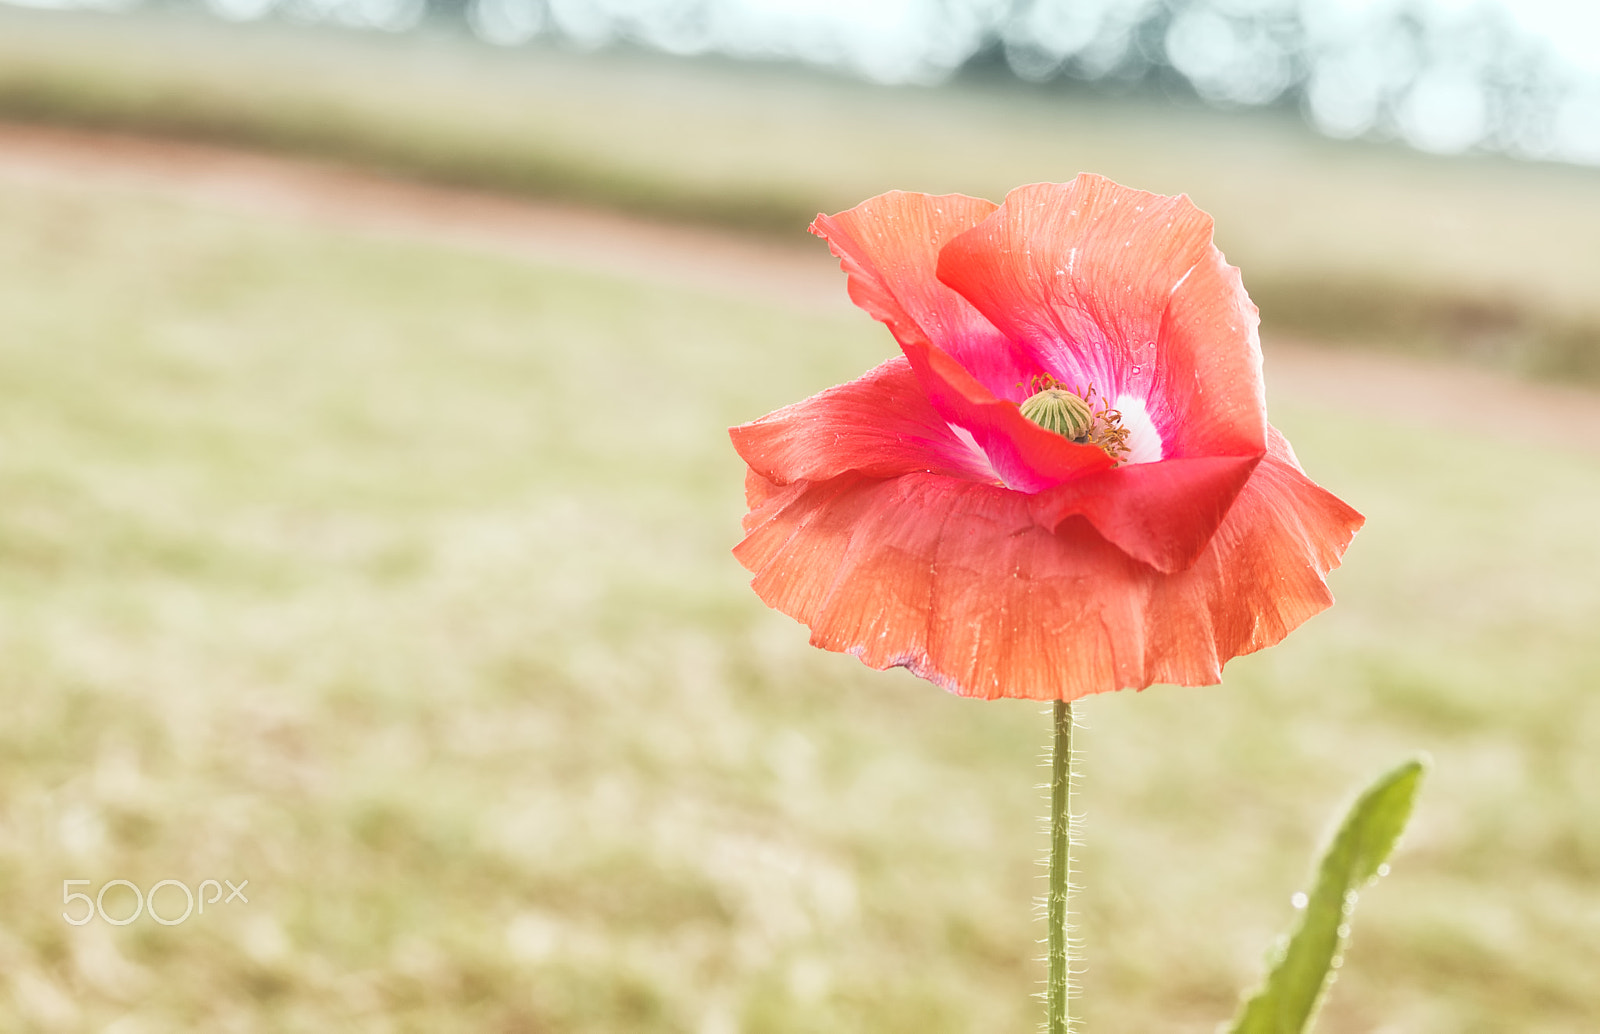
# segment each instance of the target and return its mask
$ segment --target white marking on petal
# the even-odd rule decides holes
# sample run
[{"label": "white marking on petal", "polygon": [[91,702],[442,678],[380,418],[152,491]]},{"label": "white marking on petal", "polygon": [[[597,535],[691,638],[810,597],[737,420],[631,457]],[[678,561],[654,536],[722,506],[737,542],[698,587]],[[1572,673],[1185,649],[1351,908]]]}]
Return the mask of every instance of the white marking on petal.
[{"label": "white marking on petal", "polygon": [[1117,397],[1112,404],[1121,415],[1121,426],[1129,431],[1126,441],[1128,451],[1121,461],[1124,465],[1159,461],[1163,456],[1163,445],[1160,434],[1149,415],[1144,399],[1126,394]]},{"label": "white marking on petal", "polygon": [[1003,483],[1003,480],[993,467],[986,454],[979,446],[971,432],[961,425],[953,423],[946,423],[950,430],[974,455],[980,468],[986,471],[996,483]]}]

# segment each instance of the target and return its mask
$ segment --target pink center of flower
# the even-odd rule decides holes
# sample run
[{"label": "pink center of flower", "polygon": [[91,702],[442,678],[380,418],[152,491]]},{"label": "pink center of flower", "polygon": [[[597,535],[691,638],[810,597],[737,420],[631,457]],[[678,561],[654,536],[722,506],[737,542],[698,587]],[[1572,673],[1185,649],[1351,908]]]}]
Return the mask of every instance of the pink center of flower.
[{"label": "pink center of flower", "polygon": [[1075,387],[1069,388],[1048,374],[1035,376],[1030,385],[1034,392],[1019,406],[1022,415],[1035,424],[1080,444],[1091,444],[1100,448],[1115,460],[1122,461],[1129,452],[1129,429],[1122,426],[1122,414],[1102,395],[1096,396],[1093,385],[1086,390]]}]

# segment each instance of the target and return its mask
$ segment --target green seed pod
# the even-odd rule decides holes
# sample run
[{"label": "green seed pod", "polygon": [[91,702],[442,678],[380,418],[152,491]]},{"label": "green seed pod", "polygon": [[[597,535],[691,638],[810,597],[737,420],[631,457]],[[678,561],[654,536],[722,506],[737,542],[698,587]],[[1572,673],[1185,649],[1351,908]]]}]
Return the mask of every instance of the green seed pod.
[{"label": "green seed pod", "polygon": [[1031,422],[1074,441],[1085,442],[1094,424],[1094,414],[1087,401],[1072,392],[1052,386],[1038,392],[1021,403],[1020,413]]}]

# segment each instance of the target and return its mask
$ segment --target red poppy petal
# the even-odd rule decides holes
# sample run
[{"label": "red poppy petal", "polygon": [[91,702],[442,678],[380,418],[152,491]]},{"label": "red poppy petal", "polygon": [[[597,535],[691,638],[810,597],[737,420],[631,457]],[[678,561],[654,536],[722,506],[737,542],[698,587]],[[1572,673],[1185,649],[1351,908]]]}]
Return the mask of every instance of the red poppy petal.
[{"label": "red poppy petal", "polygon": [[924,475],[910,475],[886,481],[847,476],[777,501],[734,553],[755,575],[751,585],[766,603],[811,626],[813,645],[855,654],[874,669],[901,666],[962,695],[1072,698],[1102,690],[1143,684],[1142,602],[1155,573],[1105,542],[1080,520],[1053,534],[1032,522],[1025,496],[997,488]]},{"label": "red poppy petal", "polygon": [[861,308],[886,324],[902,346],[909,340],[925,341],[949,353],[993,393],[1004,396],[1027,383],[1040,369],[1024,356],[1020,365],[1013,346],[961,296],[939,281],[936,275],[940,249],[948,241],[975,226],[996,209],[994,202],[962,195],[930,195],[893,190],[836,215],[818,215],[810,231],[826,240],[847,274],[850,298]]},{"label": "red poppy petal", "polygon": [[908,338],[901,347],[927,394],[928,401],[946,420],[967,430],[1006,486],[1027,493],[1038,492],[1084,475],[1110,468],[1113,460],[1097,446],[1079,444],[1034,424],[1021,415],[1016,403],[998,400],[975,378],[948,354],[923,342]]},{"label": "red poppy petal", "polygon": [[1194,565],[1176,575],[1158,572],[1105,541],[1085,519],[1067,519],[1052,533],[1034,521],[1028,496],[994,487],[921,473],[881,481],[852,474],[820,484],[798,483],[767,497],[735,554],[755,576],[751,584],[767,603],[809,625],[814,645],[857,655],[873,668],[902,666],[961,695],[1070,699],[1115,688],[1141,688],[1157,681],[1195,685],[1217,682],[1225,660],[1271,644],[1332,601],[1322,578],[1339,558],[1362,518],[1274,453],[1258,465]]},{"label": "red poppy petal", "polygon": [[1158,348],[1164,360],[1155,366],[1160,378],[1151,391],[1151,418],[1167,427],[1170,446],[1165,453],[1172,456],[1241,453],[1260,449],[1266,425],[1266,407],[1262,376],[1258,310],[1245,292],[1239,270],[1229,265],[1214,246],[1172,292]]},{"label": "red poppy petal", "polygon": [[992,483],[997,475],[979,452],[958,437],[929,402],[906,357],[894,357],[853,382],[835,387],[729,431],[735,448],[750,467],[780,485],[799,480],[827,480],[853,469],[877,478],[924,470]]},{"label": "red poppy petal", "polygon": [[[1151,681],[1203,684],[1220,680],[1221,665],[1233,657],[1274,645],[1299,625],[1334,602],[1323,578],[1335,567],[1365,518],[1304,476],[1295,465],[1269,453],[1240,492],[1228,516],[1193,567],[1157,582],[1145,615],[1153,637],[1151,651],[1158,662],[1149,673]],[[1208,639],[1214,647],[1210,678],[1197,679],[1205,664],[1200,656],[1175,647]]]},{"label": "red poppy petal", "polygon": [[1115,399],[1127,395],[1143,400],[1162,437],[1163,457],[1258,453],[1264,447],[1265,423],[1255,309],[1211,240],[1212,220],[1184,196],[1168,197],[1130,189],[1085,173],[1069,184],[1038,184],[1017,189],[982,223],[943,246],[937,274],[1043,368],[1064,381]]},{"label": "red poppy petal", "polygon": [[783,486],[769,480],[752,469],[747,469],[745,481],[745,492],[747,512],[741,522],[746,534],[761,522],[761,512],[768,502],[786,491],[791,486]]},{"label": "red poppy petal", "polygon": [[872,499],[859,490],[864,486],[893,486],[905,479],[872,479],[853,473],[818,484],[802,481],[784,487],[764,500],[760,510],[753,510],[744,521],[746,536],[733,551],[737,559],[756,576],[751,585],[768,605],[793,616],[812,613],[840,573],[838,557],[844,553],[863,505]]},{"label": "red poppy petal", "polygon": [[1033,512],[1037,521],[1048,528],[1054,528],[1071,515],[1086,517],[1099,533],[1130,556],[1168,574],[1190,566],[1218,528],[1261,457],[1210,456],[1128,465],[1074,481],[1035,497]]}]

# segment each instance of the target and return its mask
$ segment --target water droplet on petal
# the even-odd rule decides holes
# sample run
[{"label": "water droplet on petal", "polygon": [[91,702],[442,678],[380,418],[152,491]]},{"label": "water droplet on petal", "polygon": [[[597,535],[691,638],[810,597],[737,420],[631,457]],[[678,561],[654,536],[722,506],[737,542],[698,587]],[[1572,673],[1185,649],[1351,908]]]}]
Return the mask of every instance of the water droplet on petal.
[{"label": "water droplet on petal", "polygon": [[1297,910],[1304,909],[1308,903],[1308,896],[1303,892],[1296,892],[1291,899],[1292,906]]}]

